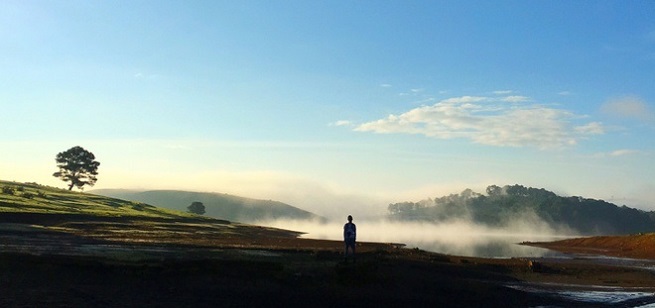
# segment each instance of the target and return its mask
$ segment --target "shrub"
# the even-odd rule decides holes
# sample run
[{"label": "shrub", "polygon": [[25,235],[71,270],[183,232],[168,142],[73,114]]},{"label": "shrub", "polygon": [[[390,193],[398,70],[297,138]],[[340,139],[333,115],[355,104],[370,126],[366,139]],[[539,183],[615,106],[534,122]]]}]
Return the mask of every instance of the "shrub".
[{"label": "shrub", "polygon": [[38,197],[43,198],[45,199],[47,196],[44,192],[40,191],[37,191],[37,193]]},{"label": "shrub", "polygon": [[16,190],[20,192],[24,192],[25,191],[24,187],[20,186],[16,189]]},{"label": "shrub", "polygon": [[14,195],[15,191],[16,190],[12,187],[8,186],[4,186],[2,189],[2,192],[3,194]]},{"label": "shrub", "polygon": [[29,192],[24,192],[22,193],[22,197],[23,197],[27,199],[33,199],[35,195],[33,193]]},{"label": "shrub", "polygon": [[131,202],[132,206],[132,207],[134,210],[143,211],[144,209],[144,205],[143,203],[135,202]]}]

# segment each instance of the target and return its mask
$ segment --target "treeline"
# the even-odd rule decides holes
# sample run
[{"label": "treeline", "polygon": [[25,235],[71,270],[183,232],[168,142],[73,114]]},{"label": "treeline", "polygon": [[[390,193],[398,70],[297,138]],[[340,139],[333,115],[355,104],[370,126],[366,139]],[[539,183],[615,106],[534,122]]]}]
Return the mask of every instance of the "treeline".
[{"label": "treeline", "polygon": [[624,206],[620,206],[601,200],[585,198],[577,196],[569,197],[563,197],[542,188],[533,188],[520,185],[504,186],[490,185],[486,190],[486,195],[467,189],[460,193],[416,202],[405,202],[389,204],[388,209],[390,218],[398,220],[411,220],[439,222],[455,219],[469,219],[476,223],[492,226],[501,226],[528,213],[536,215],[543,221],[555,227],[564,226],[584,234],[594,235],[603,234],[629,234],[643,232],[655,232],[655,212],[648,212]]}]

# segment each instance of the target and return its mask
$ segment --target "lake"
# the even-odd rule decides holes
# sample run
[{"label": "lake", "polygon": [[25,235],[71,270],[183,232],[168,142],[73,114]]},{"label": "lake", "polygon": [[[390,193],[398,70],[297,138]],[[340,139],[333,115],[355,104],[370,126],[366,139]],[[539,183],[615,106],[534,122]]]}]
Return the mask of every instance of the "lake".
[{"label": "lake", "polygon": [[[576,235],[555,230],[542,223],[531,221],[520,221],[502,228],[479,225],[464,221],[458,221],[445,223],[393,222],[381,220],[377,221],[366,221],[357,223],[357,241],[364,242],[403,243],[409,248],[417,248],[428,251],[439,253],[463,256],[498,258],[527,257],[529,258],[562,256],[559,253],[542,248],[526,246],[517,244],[526,241],[537,242],[550,241],[573,237]],[[304,232],[303,238],[335,240],[339,241],[343,240],[343,223],[320,223],[308,221],[268,221],[259,224],[295,231]]]},{"label": "lake", "polygon": [[557,240],[570,237],[568,236],[540,236],[532,235],[528,236],[512,235],[488,235],[482,234],[472,235],[462,234],[462,242],[442,241],[436,238],[431,241],[420,241],[404,243],[409,247],[416,247],[423,250],[451,255],[492,258],[523,258],[558,257],[564,256],[561,253],[544,248],[521,245],[519,243],[527,241],[538,242],[544,242]]}]

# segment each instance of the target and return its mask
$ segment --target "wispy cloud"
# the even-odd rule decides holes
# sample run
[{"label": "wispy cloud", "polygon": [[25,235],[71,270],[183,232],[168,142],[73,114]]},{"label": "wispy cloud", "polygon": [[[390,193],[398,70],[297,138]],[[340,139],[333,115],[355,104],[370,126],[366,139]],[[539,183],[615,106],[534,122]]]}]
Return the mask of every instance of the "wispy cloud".
[{"label": "wispy cloud", "polygon": [[603,134],[605,133],[605,129],[603,125],[599,122],[592,122],[584,125],[574,127],[575,131],[576,131],[582,134],[588,135]]},{"label": "wispy cloud", "polygon": [[392,114],[387,117],[357,125],[354,130],[363,132],[386,133],[418,134],[437,139],[467,139],[475,143],[503,147],[535,147],[540,149],[559,148],[575,145],[581,139],[589,135],[604,133],[603,125],[597,122],[573,124],[582,117],[565,110],[549,108],[534,104],[525,104],[526,97],[519,97],[513,100],[517,103],[512,105],[500,104],[497,98],[474,96],[464,96],[445,99],[429,106],[418,107],[397,115]]},{"label": "wispy cloud", "polygon": [[655,121],[655,114],[644,100],[637,96],[627,96],[610,100],[601,106],[601,111],[608,115],[621,118],[634,119],[648,122]]},{"label": "wispy cloud", "polygon": [[640,151],[628,149],[620,149],[622,150],[617,150],[610,153],[609,154],[610,156],[615,157],[630,155],[636,154],[640,153]]},{"label": "wispy cloud", "polygon": [[493,91],[492,93],[498,95],[507,95],[513,93],[513,91],[511,90],[495,90],[497,91]]},{"label": "wispy cloud", "polygon": [[399,96],[417,96],[426,90],[422,88],[411,88],[413,89],[409,89],[409,91],[399,93]]},{"label": "wispy cloud", "polygon": [[492,91],[493,94],[500,96],[504,96],[505,97],[499,98],[501,101],[513,103],[524,102],[526,102],[530,100],[530,98],[526,96],[516,95],[509,95],[515,93],[515,91],[511,90],[495,90],[497,91]]},{"label": "wispy cloud", "polygon": [[161,77],[159,74],[154,74],[148,73],[138,72],[134,74],[133,73],[133,78],[139,80],[153,80],[157,79]]},{"label": "wispy cloud", "polygon": [[350,121],[346,120],[340,120],[332,123],[330,123],[330,126],[351,126],[355,125]]},{"label": "wispy cloud", "polygon": [[530,100],[530,98],[525,96],[521,96],[515,95],[513,96],[509,96],[502,98],[501,97],[501,101],[513,103],[526,102]]},{"label": "wispy cloud", "polygon": [[620,150],[616,150],[608,152],[601,152],[594,154],[594,157],[600,157],[598,158],[609,157],[621,157],[625,156],[636,155],[644,152],[641,151],[632,149],[618,149]]}]

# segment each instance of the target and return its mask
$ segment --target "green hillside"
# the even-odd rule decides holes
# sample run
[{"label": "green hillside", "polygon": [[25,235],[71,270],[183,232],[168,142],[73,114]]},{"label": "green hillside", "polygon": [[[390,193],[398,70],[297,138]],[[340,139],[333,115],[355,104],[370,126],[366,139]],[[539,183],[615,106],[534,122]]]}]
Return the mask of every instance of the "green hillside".
[{"label": "green hillside", "polygon": [[140,202],[127,201],[99,195],[78,192],[45,186],[34,183],[20,183],[4,181],[0,181],[0,215],[9,213],[58,214],[88,215],[92,216],[111,217],[177,218],[200,218],[195,215],[173,210],[160,208]]},{"label": "green hillside", "polygon": [[141,202],[180,211],[186,211],[188,206],[194,202],[202,202],[206,209],[206,216],[216,218],[249,223],[273,219],[323,219],[314,214],[281,202],[269,200],[262,200],[247,198],[226,194],[168,190],[138,191],[119,189],[106,189],[104,190],[92,190],[93,193],[137,202]]},{"label": "green hillside", "polygon": [[461,193],[415,202],[405,202],[390,204],[388,208],[390,218],[398,220],[413,220],[439,222],[456,219],[467,219],[479,224],[493,226],[502,226],[514,219],[519,219],[526,214],[534,215],[555,228],[564,226],[583,234],[593,235],[604,234],[628,234],[644,232],[655,232],[655,212],[649,212],[625,206],[619,206],[605,201],[576,196],[564,197],[542,188],[533,188],[520,185],[507,185],[502,187],[495,185],[491,185],[486,190],[486,196],[468,189]]}]

